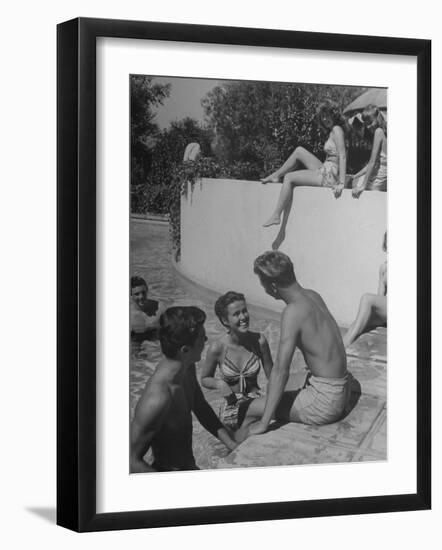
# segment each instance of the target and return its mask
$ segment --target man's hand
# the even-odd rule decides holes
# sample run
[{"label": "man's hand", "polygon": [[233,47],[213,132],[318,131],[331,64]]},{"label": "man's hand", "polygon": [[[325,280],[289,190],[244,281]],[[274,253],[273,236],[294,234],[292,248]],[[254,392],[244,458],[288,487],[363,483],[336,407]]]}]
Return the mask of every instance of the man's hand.
[{"label": "man's hand", "polygon": [[258,435],[262,434],[266,432],[268,428],[269,427],[260,420],[258,421],[253,423],[249,426],[248,431],[248,436],[254,435]]},{"label": "man's hand", "polygon": [[237,447],[239,443],[234,440],[234,436],[231,431],[224,427],[218,430],[218,437],[224,444],[229,450],[231,452]]}]

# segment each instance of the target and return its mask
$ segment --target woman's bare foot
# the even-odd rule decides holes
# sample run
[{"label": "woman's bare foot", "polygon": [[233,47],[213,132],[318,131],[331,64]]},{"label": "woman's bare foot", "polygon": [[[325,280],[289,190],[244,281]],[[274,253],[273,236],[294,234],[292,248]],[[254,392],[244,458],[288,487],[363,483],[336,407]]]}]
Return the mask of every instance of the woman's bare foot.
[{"label": "woman's bare foot", "polygon": [[268,227],[274,225],[278,225],[281,223],[280,216],[281,215],[273,215],[267,222],[263,224],[263,227]]},{"label": "woman's bare foot", "polygon": [[272,183],[276,183],[280,182],[280,177],[277,172],[275,172],[273,173],[267,177],[260,180],[262,184]]}]

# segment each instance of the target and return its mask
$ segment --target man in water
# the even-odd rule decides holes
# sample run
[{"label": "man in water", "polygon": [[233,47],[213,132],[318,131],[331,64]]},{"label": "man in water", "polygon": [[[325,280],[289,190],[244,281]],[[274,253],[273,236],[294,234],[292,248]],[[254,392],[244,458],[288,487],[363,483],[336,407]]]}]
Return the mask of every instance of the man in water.
[{"label": "man in water", "polygon": [[134,276],[131,279],[131,291],[130,312],[131,336],[133,340],[140,341],[147,339],[151,339],[156,337],[159,327],[159,318],[162,312],[162,308],[159,302],[155,300],[148,299],[148,287],[146,282],[142,277]]},{"label": "man in water", "polygon": [[[131,428],[130,472],[171,471],[198,469],[193,453],[192,444],[192,411],[204,428],[224,443],[232,451],[237,445],[220,421],[206,400],[196,378],[195,363],[199,361],[207,339],[204,327],[205,313],[197,307],[171,307],[161,316],[159,336],[163,357],[152,376],[147,382],[143,392],[137,404]],[[145,462],[144,457],[150,447],[155,461],[150,465]]]},{"label": "man in water", "polygon": [[[276,360],[270,376],[266,398],[255,399],[248,409],[246,418],[236,436],[238,442],[249,436],[266,432],[272,419],[319,425],[335,422],[343,416],[351,394],[350,383],[350,375],[347,370],[346,355],[339,327],[319,294],[312,290],[305,289],[297,282],[292,262],[288,256],[278,251],[270,251],[259,256],[254,263],[254,270],[267,294],[278,300],[282,300],[287,304],[282,313],[280,339]],[[289,370],[296,347],[301,350],[308,368],[308,373],[300,388],[295,391],[284,391],[289,377]]]}]

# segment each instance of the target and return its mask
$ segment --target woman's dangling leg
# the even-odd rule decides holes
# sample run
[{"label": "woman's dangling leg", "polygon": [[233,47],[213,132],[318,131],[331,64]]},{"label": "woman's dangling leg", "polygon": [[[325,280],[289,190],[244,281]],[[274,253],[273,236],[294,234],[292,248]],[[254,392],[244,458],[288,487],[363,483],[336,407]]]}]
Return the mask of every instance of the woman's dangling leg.
[{"label": "woman's dangling leg", "polygon": [[276,207],[272,215],[267,222],[263,224],[263,227],[268,227],[272,225],[279,225],[281,221],[281,215],[288,205],[292,204],[294,188],[299,186],[316,187],[320,187],[322,184],[322,179],[317,170],[300,170],[298,171],[289,173],[284,176],[284,180]]}]

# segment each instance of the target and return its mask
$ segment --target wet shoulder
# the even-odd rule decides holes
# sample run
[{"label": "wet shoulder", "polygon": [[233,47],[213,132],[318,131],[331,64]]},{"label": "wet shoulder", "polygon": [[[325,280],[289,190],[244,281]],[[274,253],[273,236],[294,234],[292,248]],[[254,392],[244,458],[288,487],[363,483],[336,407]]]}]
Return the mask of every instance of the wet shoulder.
[{"label": "wet shoulder", "polygon": [[222,337],[212,341],[209,345],[208,352],[216,357],[222,356],[226,347],[227,343],[226,335],[223,335]]},{"label": "wet shoulder", "polygon": [[282,314],[282,322],[285,323],[290,324],[302,322],[309,314],[311,310],[311,305],[305,297],[302,297],[294,303],[289,303],[285,308]]},{"label": "wet shoulder", "polygon": [[136,409],[138,415],[143,415],[146,411],[154,409],[159,410],[163,409],[166,410],[171,402],[171,394],[169,385],[162,376],[155,375],[158,373],[154,373],[147,383],[137,405]]},{"label": "wet shoulder", "polygon": [[334,125],[332,129],[332,134],[334,134],[336,136],[343,137],[344,135],[344,131],[342,127],[338,125]]},{"label": "wet shoulder", "polygon": [[318,309],[323,313],[329,312],[327,306],[323,299],[319,293],[311,289],[304,289],[306,299],[310,304],[311,311],[315,310],[316,312]]}]

